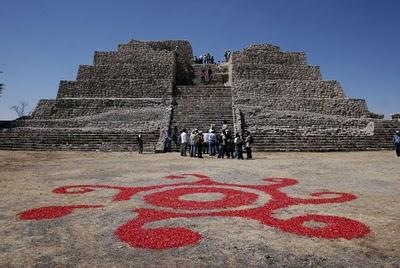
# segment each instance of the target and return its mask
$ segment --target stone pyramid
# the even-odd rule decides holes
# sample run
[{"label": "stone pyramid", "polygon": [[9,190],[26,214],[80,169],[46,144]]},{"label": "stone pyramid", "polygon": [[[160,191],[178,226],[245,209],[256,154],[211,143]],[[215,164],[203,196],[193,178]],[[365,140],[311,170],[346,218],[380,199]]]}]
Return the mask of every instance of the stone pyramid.
[{"label": "stone pyramid", "polygon": [[[233,52],[228,62],[220,64],[197,64],[193,62],[193,55],[190,42],[181,40],[157,41],[133,41],[119,45],[117,51],[107,52],[95,52],[93,66],[80,65],[76,81],[61,81],[56,100],[40,100],[31,117],[0,123],[0,149],[11,150],[90,150],[123,151],[136,150],[136,135],[142,134],[147,152],[158,152],[163,150],[164,137],[167,130],[196,129],[207,131],[212,124],[218,131],[224,119],[235,133],[242,133],[248,129],[255,137],[254,151],[338,151],[387,149],[392,148],[392,135],[400,126],[399,120],[385,120],[382,116],[370,112],[364,100],[347,98],[339,82],[322,80],[319,67],[307,65],[306,56],[304,52],[282,52],[279,47],[271,45],[252,45],[245,49]],[[200,78],[202,72],[208,73],[208,69],[212,69],[212,81],[204,83]]]}]

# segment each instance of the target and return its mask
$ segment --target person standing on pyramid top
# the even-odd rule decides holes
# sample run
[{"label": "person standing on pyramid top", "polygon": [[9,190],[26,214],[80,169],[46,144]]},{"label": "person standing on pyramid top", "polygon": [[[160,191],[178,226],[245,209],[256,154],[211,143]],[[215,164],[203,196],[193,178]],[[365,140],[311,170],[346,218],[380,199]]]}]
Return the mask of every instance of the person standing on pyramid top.
[{"label": "person standing on pyramid top", "polygon": [[206,83],[205,76],[205,71],[204,68],[201,72],[201,83],[204,84]]},{"label": "person standing on pyramid top", "polygon": [[393,140],[396,147],[396,154],[399,158],[400,156],[400,131],[396,131],[396,135],[395,133]]},{"label": "person standing on pyramid top", "polygon": [[176,57],[180,56],[179,55],[178,52],[179,48],[177,44],[175,47],[174,53],[175,52]]},{"label": "person standing on pyramid top", "polygon": [[208,68],[208,83],[210,84],[212,81],[212,74],[213,72],[211,66]]}]

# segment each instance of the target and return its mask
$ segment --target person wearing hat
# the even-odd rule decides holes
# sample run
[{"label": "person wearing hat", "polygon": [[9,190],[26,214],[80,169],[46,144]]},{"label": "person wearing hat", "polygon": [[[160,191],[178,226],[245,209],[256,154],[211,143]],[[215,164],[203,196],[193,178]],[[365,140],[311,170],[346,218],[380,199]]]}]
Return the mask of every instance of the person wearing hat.
[{"label": "person wearing hat", "polygon": [[396,154],[399,158],[400,156],[400,131],[396,131],[396,135],[395,133],[393,140],[396,147]]}]

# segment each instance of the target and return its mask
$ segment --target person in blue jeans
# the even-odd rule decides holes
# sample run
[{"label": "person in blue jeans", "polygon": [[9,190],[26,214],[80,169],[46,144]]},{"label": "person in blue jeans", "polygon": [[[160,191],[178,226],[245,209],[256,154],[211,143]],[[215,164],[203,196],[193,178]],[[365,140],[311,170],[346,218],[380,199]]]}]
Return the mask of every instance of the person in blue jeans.
[{"label": "person in blue jeans", "polygon": [[196,157],[196,152],[197,148],[196,143],[197,129],[193,131],[192,132],[190,136],[190,157]]},{"label": "person in blue jeans", "polygon": [[243,146],[244,142],[239,133],[237,133],[235,139],[234,138],[235,150],[235,155],[236,159],[243,159]]},{"label": "person in blue jeans", "polygon": [[396,135],[395,133],[393,140],[394,140],[394,143],[396,147],[396,153],[397,157],[400,157],[400,131],[396,131]]},{"label": "person in blue jeans", "polygon": [[214,156],[216,153],[215,147],[216,143],[216,137],[217,139],[215,132],[215,130],[210,130],[210,132],[208,136],[209,148],[209,152],[210,156]]},{"label": "person in blue jeans", "polygon": [[186,128],[185,130],[184,128],[180,135],[181,152],[181,156],[186,156],[187,145],[189,144],[189,136],[186,132]]}]

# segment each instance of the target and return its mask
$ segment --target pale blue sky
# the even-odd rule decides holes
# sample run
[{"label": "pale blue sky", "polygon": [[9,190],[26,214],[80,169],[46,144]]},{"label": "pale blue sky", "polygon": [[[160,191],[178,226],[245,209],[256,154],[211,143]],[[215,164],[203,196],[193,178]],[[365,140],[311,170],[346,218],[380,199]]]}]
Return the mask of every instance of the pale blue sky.
[{"label": "pale blue sky", "polygon": [[342,85],[348,97],[366,99],[371,111],[388,115],[400,111],[400,1],[392,0],[258,0],[217,1],[161,0],[126,1],[122,0],[68,0],[63,1],[51,0],[24,1],[20,0],[1,0],[0,5],[0,71],[0,81],[6,84],[6,89],[0,99],[0,119],[10,119],[16,117],[9,108],[21,100],[29,102],[29,108],[33,109],[41,98],[55,98],[60,80],[75,80],[78,64],[92,64],[94,50],[107,51],[116,49],[118,43],[124,43],[133,38],[147,40],[174,39],[186,39],[191,41],[195,54],[210,52],[220,58],[226,49],[239,50],[253,43],[272,43],[288,51],[306,51],[310,65],[320,65],[324,79],[338,80]]}]

